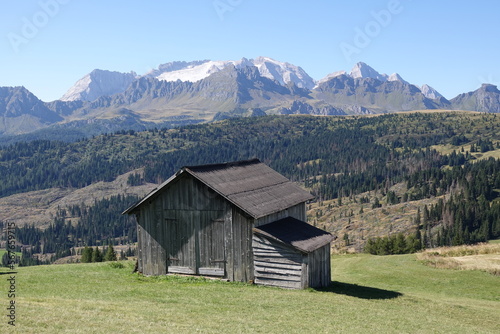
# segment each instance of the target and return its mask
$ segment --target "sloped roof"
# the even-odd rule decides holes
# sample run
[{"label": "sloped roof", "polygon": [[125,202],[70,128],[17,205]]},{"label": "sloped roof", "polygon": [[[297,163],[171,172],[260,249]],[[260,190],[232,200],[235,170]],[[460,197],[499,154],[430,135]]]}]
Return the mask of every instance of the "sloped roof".
[{"label": "sloped roof", "polygon": [[188,173],[206,185],[251,216],[256,219],[260,218],[306,201],[312,199],[312,195],[257,159],[240,161],[218,164],[195,166],[186,166],[140,201],[128,209],[123,213],[130,213],[148,199],[154,195],[183,173]]},{"label": "sloped roof", "polygon": [[331,242],[335,238],[329,233],[292,217],[287,217],[271,223],[257,227],[253,229],[254,232],[268,238],[291,246],[305,253],[309,253]]}]

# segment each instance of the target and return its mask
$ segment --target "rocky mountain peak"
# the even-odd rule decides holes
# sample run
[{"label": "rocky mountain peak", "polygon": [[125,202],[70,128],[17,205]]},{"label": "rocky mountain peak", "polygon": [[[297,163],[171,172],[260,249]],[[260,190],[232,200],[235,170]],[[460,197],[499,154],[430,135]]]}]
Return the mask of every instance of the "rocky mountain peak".
[{"label": "rocky mountain peak", "polygon": [[78,100],[87,101],[93,101],[102,96],[108,96],[124,92],[131,83],[136,80],[137,76],[136,72],[125,73],[96,69],[76,82],[76,84],[72,87],[62,96],[60,100],[65,101],[74,101]]},{"label": "rocky mountain peak", "polygon": [[373,78],[382,81],[387,81],[388,77],[386,74],[381,74],[365,63],[363,62],[358,62],[352,69],[349,75],[353,78]]},{"label": "rocky mountain peak", "polygon": [[426,98],[433,99],[443,98],[443,95],[442,95],[436,90],[430,86],[426,84],[425,84],[420,88],[422,92]]}]

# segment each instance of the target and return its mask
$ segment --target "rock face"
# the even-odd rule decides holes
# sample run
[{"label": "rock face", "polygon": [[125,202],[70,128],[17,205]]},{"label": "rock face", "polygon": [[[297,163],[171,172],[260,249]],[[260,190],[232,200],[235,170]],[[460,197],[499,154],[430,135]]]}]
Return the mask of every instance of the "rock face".
[{"label": "rock face", "polygon": [[78,100],[87,101],[93,101],[102,96],[107,96],[124,92],[131,83],[136,80],[137,76],[134,72],[128,73],[122,73],[96,69],[82,78],[62,96],[60,100],[65,101],[74,101]]},{"label": "rock face", "polygon": [[295,114],[318,115],[347,115],[342,109],[333,107],[333,106],[326,104],[316,106],[306,103],[302,101],[297,100],[293,101],[292,105],[288,108],[284,107],[279,110],[279,113],[284,115]]},{"label": "rock face", "polygon": [[483,84],[480,88],[475,91],[458,95],[458,96],[451,100],[450,101],[454,109],[465,110],[479,111],[483,112],[496,113],[500,113],[500,92],[496,86],[491,84]]},{"label": "rock face", "polygon": [[398,73],[394,73],[390,75],[387,79],[387,81],[399,81],[406,84],[410,84],[402,78]]},{"label": "rock face", "polygon": [[442,95],[433,88],[430,86],[426,84],[425,84],[420,88],[425,97],[429,98],[430,99],[435,99],[444,98]]},{"label": "rock face", "polygon": [[386,74],[381,74],[365,63],[361,62],[358,62],[352,69],[349,76],[355,79],[360,78],[371,78],[376,79],[380,81],[387,81],[388,77]]},{"label": "rock face", "polygon": [[286,62],[279,62],[273,59],[266,57],[259,57],[250,61],[253,65],[257,67],[262,76],[278,81],[282,85],[286,85],[292,83],[300,88],[312,89],[315,85],[315,81],[300,67]]},{"label": "rock face", "polygon": [[36,128],[64,120],[60,115],[47,107],[47,105],[35,96],[24,87],[0,87],[0,116],[2,120],[0,123],[0,134],[8,135],[21,134],[29,132]]},{"label": "rock face", "polygon": [[362,107],[373,112],[390,112],[429,109],[437,109],[449,107],[449,103],[446,99],[440,100],[433,100],[425,97],[419,88],[404,81],[382,81],[378,79],[370,77],[353,77],[350,75],[339,75],[321,84],[316,87],[314,96],[329,103],[335,107],[344,105]]}]

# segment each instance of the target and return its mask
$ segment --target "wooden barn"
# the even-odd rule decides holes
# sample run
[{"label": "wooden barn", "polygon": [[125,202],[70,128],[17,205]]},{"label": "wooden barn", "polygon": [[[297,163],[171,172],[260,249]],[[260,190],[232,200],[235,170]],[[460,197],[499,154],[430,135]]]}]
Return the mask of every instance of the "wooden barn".
[{"label": "wooden barn", "polygon": [[135,214],[138,222],[138,270],[146,275],[162,275],[170,273],[216,276],[233,281],[253,281],[258,284],[292,288],[321,287],[330,285],[330,243],[333,239],[332,235],[306,223],[306,201],[311,200],[312,195],[258,160],[252,160],[209,165],[184,167],[144,198],[126,210],[123,214]]}]

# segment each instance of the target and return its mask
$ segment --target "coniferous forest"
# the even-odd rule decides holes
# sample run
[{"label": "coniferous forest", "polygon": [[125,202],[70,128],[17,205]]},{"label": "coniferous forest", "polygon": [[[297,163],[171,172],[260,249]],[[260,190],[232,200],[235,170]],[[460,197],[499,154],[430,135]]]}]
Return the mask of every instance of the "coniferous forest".
[{"label": "coniferous forest", "polygon": [[[374,117],[340,117],[272,116],[232,119],[204,125],[193,125],[175,129],[157,129],[141,132],[123,131],[74,142],[40,141],[17,143],[0,149],[0,197],[52,188],[82,188],[101,181],[108,182],[129,171],[142,170],[128,177],[128,186],[162,182],[183,166],[257,158],[292,180],[300,183],[314,194],[318,202],[336,199],[342,205],[342,199],[374,191],[382,196],[371,203],[368,198],[366,205],[375,209],[383,206],[387,209],[400,203],[434,199],[432,204],[420,206],[412,228],[405,232],[368,239],[365,250],[374,254],[390,254],[410,252],[429,247],[475,243],[500,237],[500,118],[495,114],[456,112],[391,114]],[[136,241],[135,222],[131,217],[121,216],[121,211],[140,198],[116,193],[113,197],[97,200],[91,205],[77,205],[60,208],[48,227],[18,224],[16,233],[19,246],[23,246],[23,258],[32,258],[32,254],[52,254],[52,259],[67,256],[73,247],[132,243]],[[391,190],[394,185],[402,185],[400,193]]]}]

